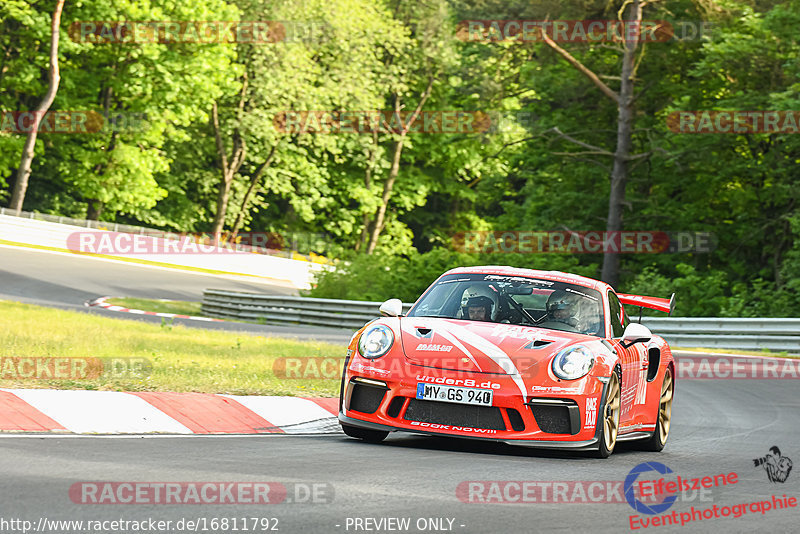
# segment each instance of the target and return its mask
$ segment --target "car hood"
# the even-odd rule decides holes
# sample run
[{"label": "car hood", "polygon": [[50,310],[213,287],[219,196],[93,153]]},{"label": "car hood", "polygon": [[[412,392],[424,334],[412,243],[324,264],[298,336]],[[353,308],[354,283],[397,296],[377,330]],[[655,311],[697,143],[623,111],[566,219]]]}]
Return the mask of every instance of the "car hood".
[{"label": "car hood", "polygon": [[425,317],[407,317],[400,320],[402,347],[406,358],[413,363],[429,367],[483,373],[518,374],[540,363],[568,345],[583,341],[598,341],[596,337],[541,328],[496,323]]}]

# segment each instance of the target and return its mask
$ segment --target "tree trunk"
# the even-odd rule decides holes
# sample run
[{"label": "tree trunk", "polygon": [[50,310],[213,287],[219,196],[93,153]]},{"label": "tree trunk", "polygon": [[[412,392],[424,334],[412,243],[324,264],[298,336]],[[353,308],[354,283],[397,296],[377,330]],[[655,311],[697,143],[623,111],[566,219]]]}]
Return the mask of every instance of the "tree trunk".
[{"label": "tree trunk", "polygon": [[[638,33],[635,38],[626,41],[624,49],[618,105],[617,144],[614,155],[613,166],[611,177],[606,231],[610,233],[622,231],[622,209],[625,197],[628,174],[628,162],[632,146],[632,135],[634,115],[633,104],[635,54],[638,42]],[[616,288],[619,280],[619,254],[613,251],[604,251],[601,279]],[[642,11],[639,0],[634,0],[630,12],[631,16],[628,20],[640,23],[642,18]]]},{"label": "tree trunk", "polygon": [[[378,139],[378,130],[376,127],[372,137],[372,146],[371,144],[365,172],[364,182],[366,190],[369,191],[372,184],[372,173],[377,151]],[[370,222],[371,218],[369,213],[363,213],[362,228],[360,238],[356,243],[354,249],[356,252],[367,245],[367,240],[370,234]]]},{"label": "tree trunk", "polygon": [[252,176],[247,190],[242,201],[239,212],[231,232],[231,240],[235,239],[242,224],[251,197],[256,187],[259,183],[264,171],[271,165],[273,159],[277,148],[277,143],[271,149],[267,158],[256,170]]},{"label": "tree trunk", "polygon": [[[215,140],[219,157],[222,177],[218,193],[215,217],[212,227],[212,234],[214,238],[214,244],[218,243],[223,229],[229,201],[230,191],[233,179],[243,163],[246,155],[246,142],[241,136],[238,130],[234,129],[232,151],[230,163],[228,161],[220,127],[217,101],[212,103],[212,115],[210,119],[211,125],[214,132]],[[248,86],[248,77],[245,71],[237,111],[237,119],[240,125],[244,110]]]},{"label": "tree trunk", "polygon": [[377,245],[377,241],[385,223],[385,216],[387,208],[391,195],[394,183],[399,173],[400,161],[405,138],[405,131],[395,143],[395,148],[389,176],[385,182],[381,202],[376,217],[366,252],[369,256],[373,253]]},{"label": "tree trunk", "polygon": [[[366,253],[370,255],[374,252],[380,234],[385,224],[385,216],[392,191],[394,183],[399,173],[400,159],[405,139],[406,136],[419,116],[425,104],[431,93],[434,80],[434,76],[429,76],[426,88],[420,96],[420,99],[414,111],[403,126],[400,136],[395,143],[395,147],[392,164],[389,176],[384,184],[382,200],[375,219]],[[394,111],[399,119],[402,107],[401,104],[401,96],[395,93]]]},{"label": "tree trunk", "polygon": [[58,0],[53,13],[51,27],[50,65],[48,75],[48,90],[44,98],[34,112],[34,118],[24,146],[22,155],[11,200],[9,207],[19,213],[22,209],[31,171],[31,165],[34,158],[34,151],[39,125],[44,115],[49,109],[55,98],[60,81],[60,74],[58,62],[58,51],[60,31],[60,20],[65,0]]},{"label": "tree trunk", "polygon": [[104,203],[99,200],[91,200],[88,202],[87,215],[88,220],[98,221],[103,212],[104,208]]},{"label": "tree trunk", "polygon": [[232,182],[235,175],[241,166],[244,160],[246,149],[245,143],[238,134],[234,136],[232,156],[230,163],[228,161],[224,144],[222,140],[219,122],[217,103],[213,102],[211,119],[220,162],[222,178],[218,192],[215,218],[212,227],[212,233],[215,243],[219,242],[224,225]]}]

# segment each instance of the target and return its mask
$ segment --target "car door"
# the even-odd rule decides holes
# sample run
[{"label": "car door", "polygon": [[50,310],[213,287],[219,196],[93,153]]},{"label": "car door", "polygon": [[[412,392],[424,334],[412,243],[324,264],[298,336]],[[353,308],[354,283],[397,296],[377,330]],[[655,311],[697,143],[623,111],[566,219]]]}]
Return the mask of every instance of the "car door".
[{"label": "car door", "polygon": [[622,368],[621,391],[621,427],[627,422],[631,422],[639,418],[644,406],[646,387],[647,353],[643,344],[638,343],[626,348],[622,346],[621,339],[625,329],[630,322],[618,297],[613,291],[609,290],[608,295],[611,329],[610,335],[613,339],[614,345],[620,357]]}]

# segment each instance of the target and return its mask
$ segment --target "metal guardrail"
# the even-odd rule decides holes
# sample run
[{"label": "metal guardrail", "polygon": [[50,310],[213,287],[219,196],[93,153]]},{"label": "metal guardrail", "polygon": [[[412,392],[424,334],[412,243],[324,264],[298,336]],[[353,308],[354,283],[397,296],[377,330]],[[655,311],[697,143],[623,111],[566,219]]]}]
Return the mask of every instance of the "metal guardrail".
[{"label": "metal guardrail", "polygon": [[[375,302],[281,296],[276,296],[209,289],[204,292],[202,304],[202,314],[213,317],[286,324],[296,324],[344,328],[357,330],[367,322],[379,316],[378,308],[382,302]],[[410,309],[411,304],[403,306],[404,314]]]},{"label": "metal guardrail", "polygon": [[[333,327],[357,330],[367,322],[379,316],[378,308],[382,302],[376,302],[277,296],[209,289],[204,292],[202,310],[205,315],[218,318]],[[663,337],[672,345],[688,347],[719,348],[746,350],[757,350],[766,349],[800,353],[800,319],[764,318],[693,318],[643,317],[641,322],[655,333]],[[410,309],[411,304],[403,304],[404,314]]]}]

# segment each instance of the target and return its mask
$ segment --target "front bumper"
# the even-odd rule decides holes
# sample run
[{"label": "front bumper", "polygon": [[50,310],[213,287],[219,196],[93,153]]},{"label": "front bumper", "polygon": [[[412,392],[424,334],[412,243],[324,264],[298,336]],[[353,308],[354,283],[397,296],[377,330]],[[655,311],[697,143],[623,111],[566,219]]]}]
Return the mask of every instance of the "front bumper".
[{"label": "front bumper", "polygon": [[[342,402],[339,418],[341,423],[358,427],[393,432],[397,431],[487,440],[531,447],[579,450],[597,449],[602,419],[605,382],[591,375],[575,381],[559,381],[545,372],[529,373],[524,380],[507,375],[475,373],[423,367],[397,357],[388,368],[391,372],[382,372],[371,362],[355,354],[343,377]],[[419,382],[430,383],[437,383],[489,388],[493,390],[492,407],[485,407],[416,399],[417,386]]]},{"label": "front bumper", "polygon": [[340,412],[338,418],[340,423],[373,430],[393,432],[398,431],[403,431],[434,436],[441,436],[445,434],[451,437],[506,443],[510,445],[544,449],[565,449],[577,451],[590,450],[594,450],[598,449],[599,435],[584,441],[554,441],[556,440],[543,441],[520,439],[506,439],[476,436],[469,436],[443,433],[445,432],[420,429],[411,430],[406,428],[399,428],[348,417]]}]

